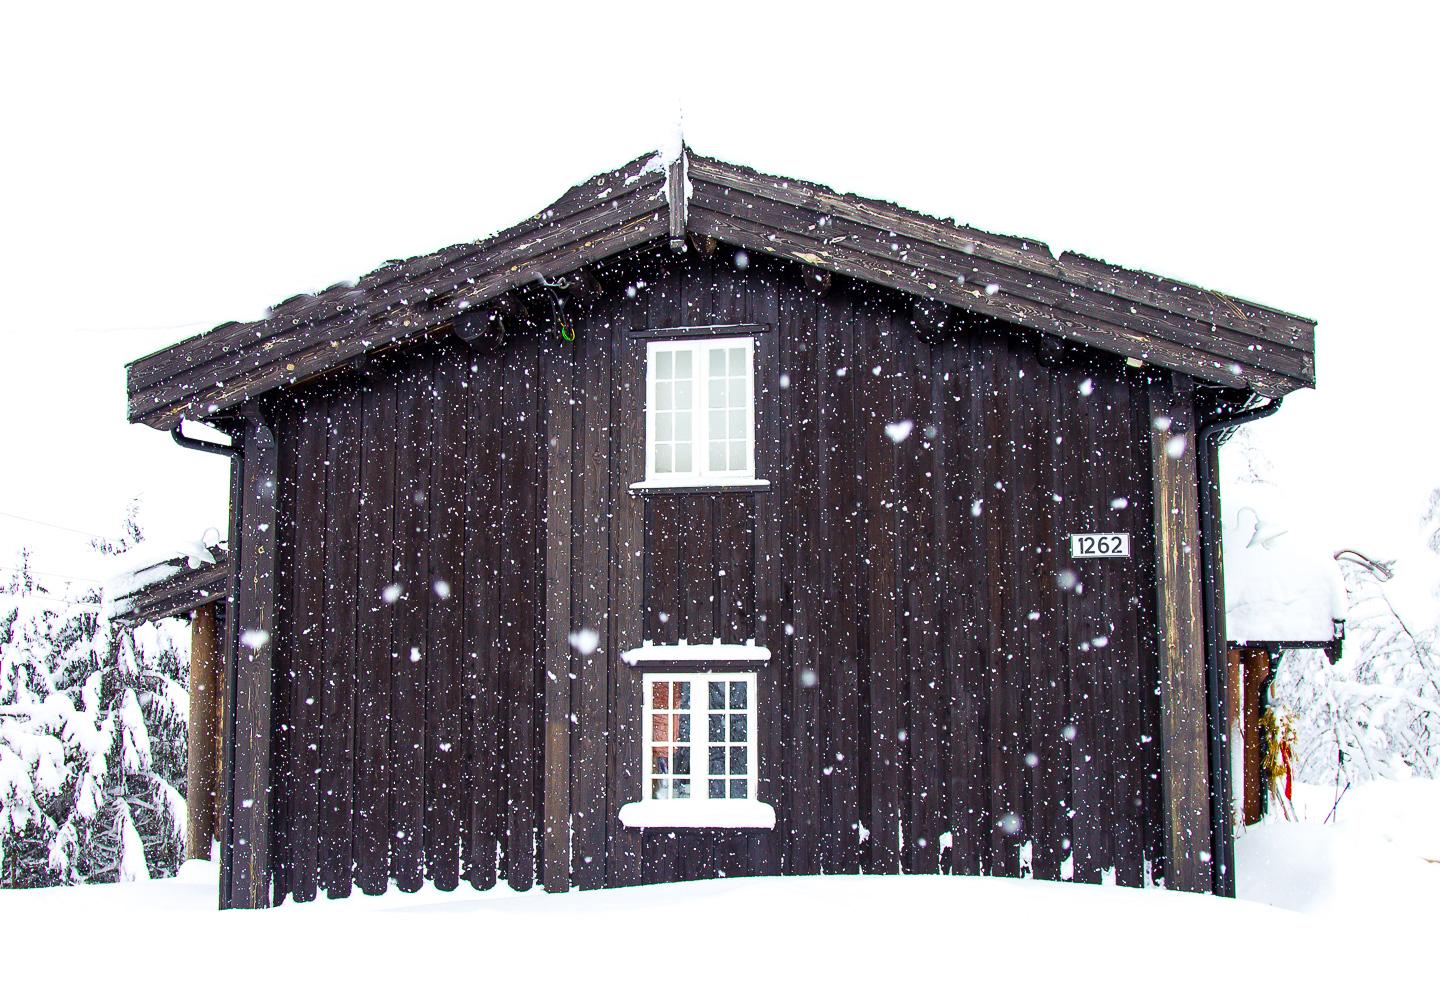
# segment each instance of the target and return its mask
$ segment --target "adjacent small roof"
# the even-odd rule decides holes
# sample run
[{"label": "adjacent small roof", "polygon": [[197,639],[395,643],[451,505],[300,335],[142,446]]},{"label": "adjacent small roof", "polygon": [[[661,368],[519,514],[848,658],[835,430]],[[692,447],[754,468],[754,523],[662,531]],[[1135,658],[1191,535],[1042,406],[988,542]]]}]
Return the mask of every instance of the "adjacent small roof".
[{"label": "adjacent small roof", "polygon": [[1331,556],[1308,547],[1297,537],[1268,526],[1250,509],[1241,509],[1232,528],[1227,526],[1223,545],[1227,641],[1234,644],[1321,644],[1336,639],[1335,622],[1345,620],[1349,602],[1340,568]]},{"label": "adjacent small roof", "polygon": [[129,626],[187,613],[201,606],[224,598],[228,591],[230,560],[224,543],[208,546],[197,544],[194,549],[167,557],[169,550],[155,552],[151,546],[145,544],[116,559],[120,569],[105,582],[103,597],[106,616],[113,621]]},{"label": "adjacent small roof", "polygon": [[542,278],[554,279],[608,257],[658,240],[683,248],[687,234],[771,254],[938,301],[1220,384],[1277,396],[1314,384],[1314,321],[1219,293],[1069,252],[1057,257],[1040,241],[990,233],[814,184],[766,174],[681,149],[673,156],[650,154],[577,185],[542,212],[492,237],[386,265],[358,280],[283,301],[259,322],[229,323],[133,362],[128,369],[129,419],[167,430],[184,418],[212,419],[263,393],[324,374],[369,352],[447,330],[461,313]]}]

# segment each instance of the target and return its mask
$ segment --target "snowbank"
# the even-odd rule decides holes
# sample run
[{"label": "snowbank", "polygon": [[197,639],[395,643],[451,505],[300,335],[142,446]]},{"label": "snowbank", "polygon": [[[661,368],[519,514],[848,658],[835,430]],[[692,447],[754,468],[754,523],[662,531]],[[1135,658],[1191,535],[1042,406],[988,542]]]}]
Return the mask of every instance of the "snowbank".
[{"label": "snowbank", "polygon": [[1336,801],[1334,788],[1297,784],[1295,805],[1301,820],[1293,823],[1272,816],[1237,840],[1237,882],[1239,897],[1343,921],[1348,925],[1361,920],[1376,927],[1402,929],[1418,921],[1440,926],[1440,780],[1376,780],[1351,789],[1341,800],[1331,823],[1324,823]]},{"label": "snowbank", "polygon": [[1242,509],[1235,525],[1226,527],[1223,542],[1227,639],[1231,642],[1327,642],[1334,638],[1334,620],[1343,620],[1349,610],[1340,568],[1328,554],[1308,546],[1290,533],[1269,531],[1253,511]]},{"label": "snowbank", "polygon": [[[679,973],[685,986],[884,986],[934,982],[943,986],[1156,987],[1211,987],[1243,976],[1242,985],[1379,986],[1432,970],[1440,865],[1376,846],[1375,834],[1357,823],[1350,833],[1330,826],[1280,824],[1251,830],[1240,843],[1240,901],[1170,892],[991,878],[830,876],[733,879],[570,894],[422,890],[249,912],[216,912],[214,868],[190,863],[176,880],[38,891],[0,891],[6,979],[20,986],[74,965],[78,949],[86,960],[140,959],[153,950],[154,965],[106,965],[106,984],[154,986],[158,974],[203,973],[206,987],[265,981],[300,986],[409,986],[421,981],[582,988],[633,985],[656,969],[667,984]],[[1400,820],[1406,833],[1433,828],[1440,787],[1430,781],[1370,798],[1377,819]],[[1343,932],[1333,921],[1273,905],[1346,916]],[[662,937],[677,927],[690,934],[671,946]]]}]

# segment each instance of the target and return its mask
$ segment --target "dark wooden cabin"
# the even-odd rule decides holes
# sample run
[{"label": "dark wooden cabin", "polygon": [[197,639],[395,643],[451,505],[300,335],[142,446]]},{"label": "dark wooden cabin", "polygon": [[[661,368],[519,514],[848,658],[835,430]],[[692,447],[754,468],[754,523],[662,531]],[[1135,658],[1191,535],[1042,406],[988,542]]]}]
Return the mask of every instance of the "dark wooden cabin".
[{"label": "dark wooden cabin", "polygon": [[579,185],[542,213],[490,239],[387,265],[356,282],[282,302],[262,322],[222,326],[129,365],[129,416],[187,442],[181,420],[207,421],[230,435],[233,478],[230,545],[236,565],[226,616],[222,906],[462,883],[565,890],[746,874],[956,872],[1231,891],[1224,708],[1213,458],[1226,426],[1313,382],[1313,322],[1213,292],[788,179],[688,153],[645,157]]}]

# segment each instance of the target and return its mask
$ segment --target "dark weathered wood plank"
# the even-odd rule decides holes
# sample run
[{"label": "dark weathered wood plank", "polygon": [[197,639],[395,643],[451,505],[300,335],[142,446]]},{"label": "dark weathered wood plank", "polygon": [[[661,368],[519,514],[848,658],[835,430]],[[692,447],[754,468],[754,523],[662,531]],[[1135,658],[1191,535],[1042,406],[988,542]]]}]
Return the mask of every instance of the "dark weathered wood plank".
[{"label": "dark weathered wood plank", "polygon": [[246,418],[241,490],[241,526],[237,612],[239,647],[236,653],[231,771],[229,893],[221,902],[236,908],[267,907],[270,902],[270,793],[272,662],[275,594],[277,444],[271,427],[257,412]]},{"label": "dark weathered wood plank", "polygon": [[579,649],[572,649],[572,544],[574,531],[572,470],[574,409],[572,395],[575,367],[573,345],[552,343],[541,355],[546,423],[546,476],[548,484],[544,521],[545,535],[545,632],[543,858],[543,885],[547,891],[562,892],[570,888],[571,852],[571,696],[572,652],[588,656],[587,640],[581,639]]},{"label": "dark weathered wood plank", "polygon": [[425,710],[430,586],[428,544],[429,535],[430,465],[434,450],[433,413],[435,404],[433,355],[428,355],[405,367],[397,399],[395,443],[397,447],[394,500],[395,567],[389,594],[394,597],[390,726],[391,874],[402,891],[418,890],[424,883],[424,835],[426,756]]},{"label": "dark weathered wood plank", "polygon": [[578,568],[574,602],[577,628],[594,630],[601,640],[594,652],[576,658],[577,681],[575,758],[572,768],[572,805],[574,812],[574,882],[584,890],[604,886],[608,822],[609,720],[610,716],[609,673],[612,658],[624,645],[612,640],[610,565],[611,543],[610,483],[611,445],[611,322],[595,317],[582,327],[577,345],[584,350],[577,369],[577,419],[574,501],[577,507]]},{"label": "dark weathered wood plank", "polygon": [[396,385],[390,381],[375,380],[363,390],[363,434],[365,445],[361,474],[362,495],[359,506],[358,532],[365,534],[358,547],[357,596],[355,731],[355,796],[352,819],[352,837],[356,884],[368,895],[385,891],[389,879],[391,750],[389,737],[392,671],[392,627],[396,601],[385,591],[393,582],[396,543],[393,538],[396,406]]},{"label": "dark weathered wood plank", "polygon": [[1156,598],[1158,613],[1157,637],[1160,666],[1160,702],[1163,788],[1166,823],[1166,886],[1171,889],[1198,892],[1210,890],[1211,881],[1208,764],[1205,728],[1205,679],[1199,567],[1198,495],[1194,440],[1196,430],[1193,395],[1188,381],[1178,378],[1149,385],[1149,402],[1157,573]]},{"label": "dark weathered wood plank", "polygon": [[450,891],[459,885],[461,854],[461,818],[467,792],[462,780],[466,735],[463,652],[464,636],[465,569],[462,557],[465,546],[465,463],[469,410],[465,386],[469,356],[459,348],[446,348],[436,357],[428,506],[429,514],[427,585],[421,598],[428,613],[425,700],[425,804],[423,841],[426,875],[437,888]]},{"label": "dark weathered wood plank", "polygon": [[320,780],[319,851],[320,882],[330,897],[346,897],[351,891],[354,861],[352,834],[355,774],[357,626],[360,620],[357,595],[362,461],[362,393],[351,389],[333,401],[330,410],[325,545],[326,602],[322,673],[324,684],[321,720],[322,770]]},{"label": "dark weathered wood plank", "polygon": [[465,777],[467,796],[460,810],[464,818],[464,858],[466,878],[478,890],[493,887],[497,878],[497,849],[502,833],[504,758],[501,715],[502,684],[500,676],[498,642],[500,620],[499,579],[502,539],[502,510],[499,493],[501,359],[497,354],[476,357],[469,368],[466,452],[463,468],[465,482],[464,621],[464,686],[466,702]]},{"label": "dark weathered wood plank", "polygon": [[295,551],[292,591],[288,733],[290,752],[288,761],[290,882],[296,901],[314,900],[319,882],[319,824],[322,724],[326,688],[322,670],[326,622],[326,498],[329,459],[330,403],[324,399],[311,403],[294,422],[294,430],[287,439],[296,446]]}]

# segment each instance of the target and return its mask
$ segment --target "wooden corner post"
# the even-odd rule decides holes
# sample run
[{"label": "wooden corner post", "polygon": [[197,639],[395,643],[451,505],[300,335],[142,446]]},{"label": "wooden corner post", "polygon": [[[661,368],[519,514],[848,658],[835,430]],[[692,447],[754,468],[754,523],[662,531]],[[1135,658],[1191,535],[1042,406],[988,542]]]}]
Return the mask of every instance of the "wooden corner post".
[{"label": "wooden corner post", "polygon": [[243,446],[232,486],[232,552],[236,577],[227,626],[226,702],[224,707],[225,797],[223,808],[221,891],[221,908],[257,908],[270,906],[270,790],[271,718],[277,514],[277,443],[271,427],[258,413],[250,413],[245,421]]},{"label": "wooden corner post", "polygon": [[217,753],[219,672],[216,603],[211,602],[196,609],[191,618],[191,644],[189,665],[190,685],[187,750],[187,814],[186,859],[210,859],[212,840],[216,830]]},{"label": "wooden corner post", "polygon": [[1156,559],[1157,637],[1160,677],[1161,761],[1165,840],[1165,883],[1170,889],[1197,892],[1212,890],[1204,629],[1202,610],[1196,430],[1193,385],[1185,375],[1172,375],[1148,385]]},{"label": "wooden corner post", "polygon": [[547,500],[545,518],[545,637],[542,877],[543,888],[554,893],[570,888],[571,842],[570,757],[571,743],[571,680],[573,492],[573,416],[572,387],[574,371],[572,344],[552,341],[543,354],[545,377]]}]

